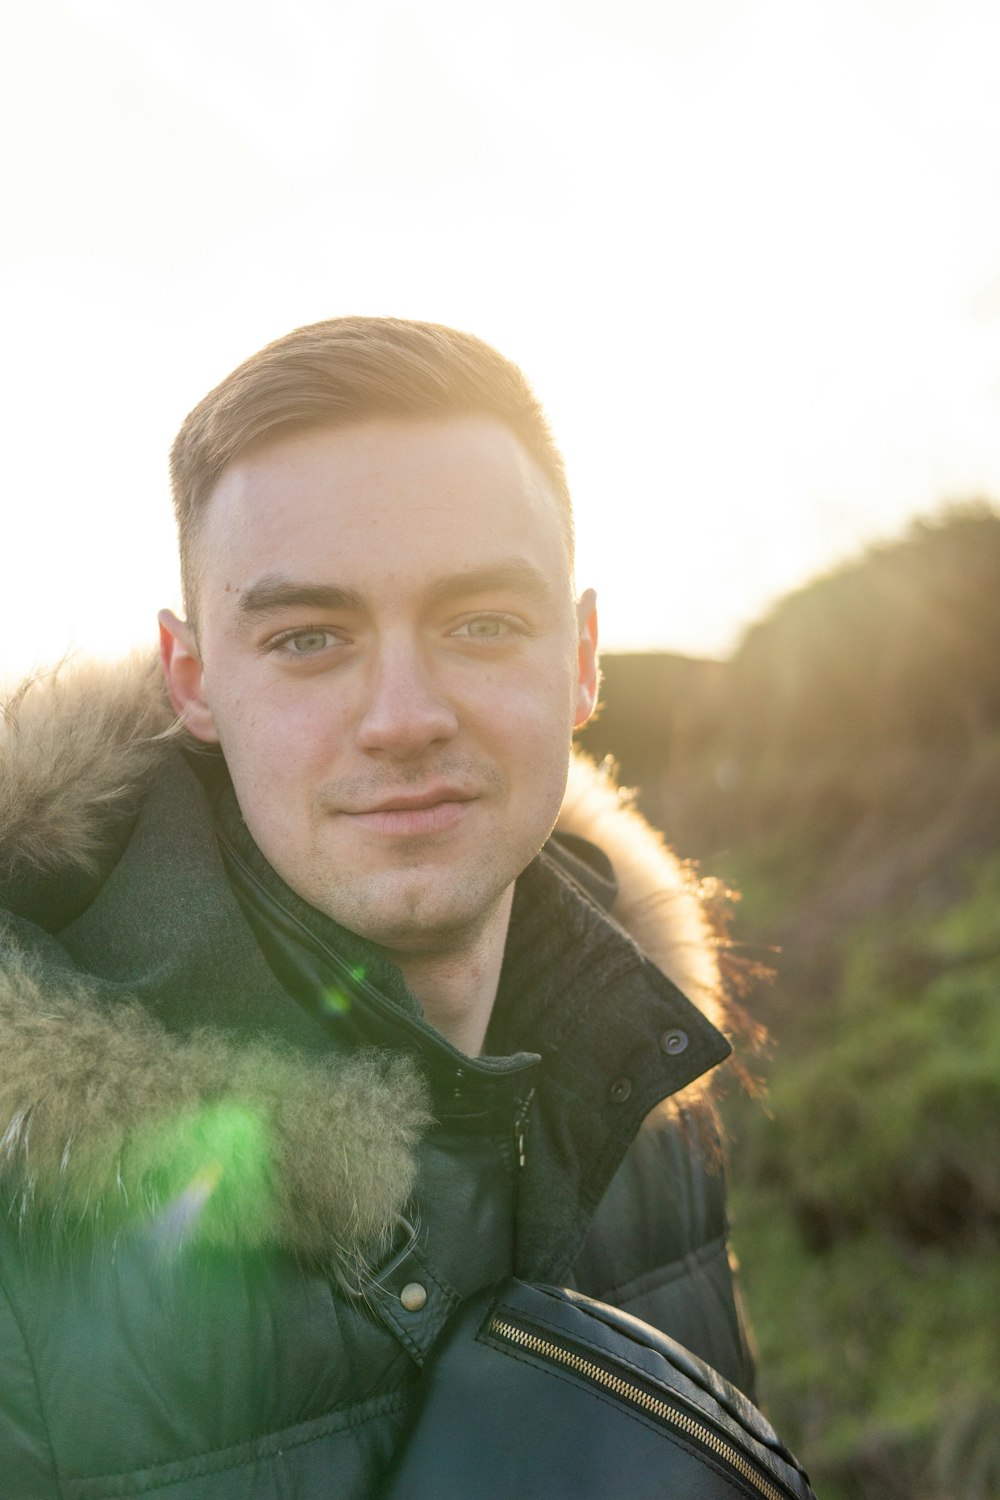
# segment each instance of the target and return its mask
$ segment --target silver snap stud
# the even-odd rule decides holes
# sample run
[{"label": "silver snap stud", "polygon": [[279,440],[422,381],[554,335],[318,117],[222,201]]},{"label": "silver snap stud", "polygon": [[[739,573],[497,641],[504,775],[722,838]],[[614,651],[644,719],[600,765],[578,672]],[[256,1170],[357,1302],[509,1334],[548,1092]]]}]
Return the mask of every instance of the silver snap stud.
[{"label": "silver snap stud", "polygon": [[660,1038],[660,1048],[666,1055],[676,1055],[685,1051],[689,1044],[689,1039],[684,1030],[672,1029],[664,1032]]},{"label": "silver snap stud", "polygon": [[412,1282],[405,1285],[400,1293],[400,1301],[404,1309],[409,1312],[418,1312],[425,1306],[427,1299],[427,1290],[421,1283]]}]

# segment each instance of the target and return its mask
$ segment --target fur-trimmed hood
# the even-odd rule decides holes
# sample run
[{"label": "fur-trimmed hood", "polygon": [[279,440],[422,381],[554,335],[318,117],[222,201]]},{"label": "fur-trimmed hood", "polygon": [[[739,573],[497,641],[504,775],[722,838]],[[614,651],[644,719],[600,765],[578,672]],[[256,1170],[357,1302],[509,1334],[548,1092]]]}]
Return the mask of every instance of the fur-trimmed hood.
[{"label": "fur-trimmed hood", "polygon": [[[415,1146],[429,1119],[425,1092],[414,1068],[399,1057],[309,1058],[264,1041],[246,1044],[205,1029],[186,1034],[168,1033],[138,1005],[106,1005],[81,977],[48,960],[44,934],[36,947],[24,938],[29,924],[0,916],[0,1175],[16,1208],[121,1226],[142,1218],[172,1232],[196,1212],[200,1239],[223,1245],[279,1243],[311,1258],[348,1259],[377,1240],[396,1219],[413,1187]],[[126,823],[177,737],[155,664],[138,657],[125,667],[75,666],[25,684],[5,705],[0,743],[0,908],[16,906],[15,892],[66,878],[94,879],[114,829]],[[717,1026],[723,1014],[713,933],[692,876],[593,764],[575,755],[558,827],[597,844],[612,861],[619,891],[612,913],[648,956]]]}]

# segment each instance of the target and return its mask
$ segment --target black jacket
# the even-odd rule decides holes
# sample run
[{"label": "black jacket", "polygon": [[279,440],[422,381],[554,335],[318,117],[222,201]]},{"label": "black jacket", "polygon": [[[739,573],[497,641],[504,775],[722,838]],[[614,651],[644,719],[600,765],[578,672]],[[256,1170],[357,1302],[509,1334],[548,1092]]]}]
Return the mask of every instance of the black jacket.
[{"label": "black jacket", "polygon": [[[0,772],[0,955],[0,1155],[4,1216],[0,1224],[0,1465],[5,1495],[85,1500],[161,1492],[175,1500],[369,1495],[394,1448],[426,1353],[459,1298],[510,1273],[574,1287],[652,1321],[746,1389],[750,1376],[727,1264],[722,1179],[712,1150],[710,1107],[695,1091],[665,1104],[727,1055],[723,1036],[600,908],[615,895],[607,861],[574,838],[555,840],[519,880],[497,1003],[483,1058],[463,1057],[426,1025],[397,971],[283,886],[243,829],[221,765],[154,736],[164,725],[162,702],[142,674],[31,690],[14,717]],[[691,943],[692,899],[668,858],[631,824],[622,860],[614,796],[580,768],[566,827],[596,829],[614,864],[649,864],[685,918],[658,916],[680,955]],[[646,913],[651,890],[631,868],[625,898]],[[704,943],[687,970],[710,1004]]]}]

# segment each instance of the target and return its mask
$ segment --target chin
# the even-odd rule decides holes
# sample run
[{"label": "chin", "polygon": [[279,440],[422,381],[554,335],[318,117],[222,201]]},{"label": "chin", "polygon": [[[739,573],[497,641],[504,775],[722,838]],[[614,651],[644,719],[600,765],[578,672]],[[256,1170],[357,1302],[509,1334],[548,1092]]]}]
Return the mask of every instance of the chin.
[{"label": "chin", "polygon": [[443,889],[440,875],[418,882],[375,880],[366,894],[356,893],[346,902],[342,893],[329,893],[324,901],[316,903],[342,926],[389,952],[419,954],[454,947],[470,940],[487,927],[502,907],[510,882],[498,890],[493,882],[488,889],[471,890],[469,879],[456,878],[453,890]]}]

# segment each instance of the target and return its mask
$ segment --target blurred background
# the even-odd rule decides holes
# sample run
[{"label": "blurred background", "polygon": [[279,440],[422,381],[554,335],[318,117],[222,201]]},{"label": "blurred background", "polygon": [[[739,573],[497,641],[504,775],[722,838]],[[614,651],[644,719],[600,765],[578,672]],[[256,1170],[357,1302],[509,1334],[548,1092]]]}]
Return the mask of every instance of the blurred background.
[{"label": "blurred background", "polygon": [[594,755],[613,754],[650,818],[719,885],[743,891],[731,925],[734,975],[776,970],[747,1000],[771,1030],[764,1100],[730,1097],[736,1241],[760,1351],[762,1399],[828,1500],[1000,1496],[997,1326],[1000,1200],[1000,851],[1000,441],[1000,5],[974,0],[510,0],[501,8],[439,0],[0,0],[2,460],[0,676],[74,652],[110,655],[151,641],[155,607],[179,603],[165,454],[184,413],[244,356],[300,323],[351,311],[424,317],[472,329],[518,360],[541,393],[566,456],[578,514],[580,584],[598,587],[606,648],[604,710],[584,738]]}]

